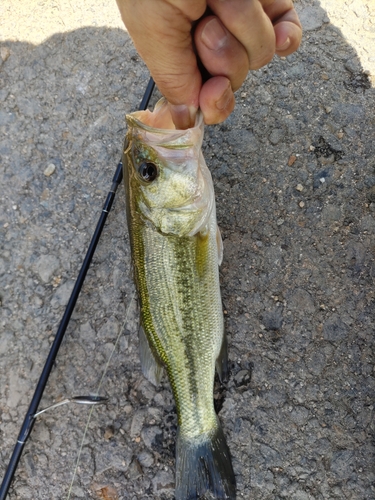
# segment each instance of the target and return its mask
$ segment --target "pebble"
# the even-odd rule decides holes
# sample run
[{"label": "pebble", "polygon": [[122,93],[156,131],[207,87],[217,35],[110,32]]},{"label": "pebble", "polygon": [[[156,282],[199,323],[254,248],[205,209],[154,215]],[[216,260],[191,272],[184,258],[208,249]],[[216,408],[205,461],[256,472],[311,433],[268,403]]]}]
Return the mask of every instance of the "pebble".
[{"label": "pebble", "polygon": [[0,48],[0,56],[3,62],[7,61],[10,55],[10,51],[8,47],[4,46],[3,46],[1,47]]},{"label": "pebble", "polygon": [[38,258],[32,267],[38,274],[41,279],[44,283],[48,283],[51,279],[54,273],[59,269],[61,265],[59,259],[53,255],[46,254],[48,255],[43,255]]},{"label": "pebble", "polygon": [[276,145],[280,143],[284,136],[285,135],[283,130],[281,129],[274,129],[271,133],[269,137],[269,142],[270,140],[271,144]]},{"label": "pebble", "polygon": [[291,155],[289,158],[288,162],[288,166],[292,166],[295,162],[297,158],[295,155]]},{"label": "pebble", "polygon": [[138,460],[142,467],[151,467],[154,463],[154,459],[151,453],[150,453],[146,451],[142,451],[138,456]]},{"label": "pebble", "polygon": [[333,314],[332,316],[325,321],[323,328],[323,335],[325,339],[334,342],[342,342],[346,337],[348,333],[348,327],[337,314]]},{"label": "pebble", "polygon": [[287,302],[288,308],[301,314],[305,314],[307,313],[311,314],[315,312],[315,306],[313,298],[310,293],[306,290],[302,288],[296,288],[289,294]]},{"label": "pebble", "polygon": [[334,453],[332,457],[331,464],[331,470],[334,474],[338,478],[343,480],[349,478],[355,466],[355,456],[353,450],[341,450]]},{"label": "pebble", "polygon": [[325,354],[321,350],[317,350],[310,354],[311,355],[306,356],[306,364],[310,372],[317,376],[319,376],[323,371],[327,363]]},{"label": "pebble", "polygon": [[171,471],[167,471],[161,470],[156,474],[152,480],[153,489],[154,493],[159,496],[165,494],[169,494],[174,490],[175,484],[175,480],[173,475]]},{"label": "pebble", "polygon": [[161,436],[162,432],[160,428],[156,426],[149,426],[142,429],[141,435],[144,442],[147,447],[147,448],[152,449],[154,445],[155,439],[157,439],[157,436]]},{"label": "pebble", "polygon": [[97,460],[95,462],[95,469],[96,474],[101,474],[112,468],[118,471],[125,472],[127,471],[131,462],[133,456],[130,449],[122,445],[121,441],[114,439],[106,441],[101,439],[100,446],[100,452],[97,456]]},{"label": "pebble", "polygon": [[66,306],[71,295],[72,290],[74,285],[74,281],[70,280],[68,280],[68,281],[59,286],[54,293],[53,297],[51,300],[51,305],[54,309],[55,308],[63,306]]},{"label": "pebble", "polygon": [[110,440],[114,435],[114,430],[112,426],[108,426],[110,427],[107,427],[104,433],[104,439],[106,440]]},{"label": "pebble", "polygon": [[234,381],[237,387],[238,386],[242,386],[246,385],[250,382],[251,378],[251,376],[248,370],[240,370],[234,377]]},{"label": "pebble", "polygon": [[329,20],[326,13],[320,6],[316,5],[317,6],[305,6],[302,10],[298,9],[300,20],[304,31],[310,31],[315,30],[322,27],[323,24],[329,22]]},{"label": "pebble", "polygon": [[277,307],[277,308],[271,311],[267,311],[263,313],[262,318],[262,322],[266,330],[276,331],[281,329],[283,321],[282,308],[283,307]]},{"label": "pebble", "polygon": [[45,168],[44,173],[44,175],[47,177],[49,177],[55,172],[56,168],[57,167],[53,164],[51,163]]},{"label": "pebble", "polygon": [[300,192],[302,192],[304,188],[303,187],[301,184],[297,184],[296,189]]},{"label": "pebble", "polygon": [[252,153],[256,152],[259,148],[259,143],[256,137],[252,131],[247,129],[243,129],[235,132],[231,131],[228,132],[227,137],[228,142],[233,148],[238,150],[239,148],[243,149],[245,153]]}]

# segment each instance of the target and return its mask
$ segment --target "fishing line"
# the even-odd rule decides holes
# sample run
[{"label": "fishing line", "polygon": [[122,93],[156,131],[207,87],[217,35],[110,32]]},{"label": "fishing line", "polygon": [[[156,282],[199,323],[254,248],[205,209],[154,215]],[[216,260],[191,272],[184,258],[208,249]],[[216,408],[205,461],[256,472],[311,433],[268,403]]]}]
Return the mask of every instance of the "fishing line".
[{"label": "fishing line", "polygon": [[[136,291],[134,291],[130,299],[123,324],[117,337],[113,348],[108,359],[104,369],[103,374],[100,381],[97,389],[96,394],[99,394],[102,385],[105,377],[108,370],[109,365],[116,349],[119,341],[125,329],[128,318],[131,305],[136,295]],[[66,500],[70,500],[71,494],[78,468],[83,447],[86,436],[91,419],[94,409],[93,405],[90,410],[80,445],[76,463],[74,468],[73,475],[69,488],[68,493]]]}]

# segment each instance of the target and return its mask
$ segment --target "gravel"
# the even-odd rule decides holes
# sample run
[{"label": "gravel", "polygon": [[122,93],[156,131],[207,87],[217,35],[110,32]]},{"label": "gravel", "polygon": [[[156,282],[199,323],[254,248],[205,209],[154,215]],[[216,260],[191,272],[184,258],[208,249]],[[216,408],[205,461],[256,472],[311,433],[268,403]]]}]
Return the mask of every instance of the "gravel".
[{"label": "gravel", "polygon": [[[219,222],[224,241],[224,260],[220,270],[231,371],[227,385],[215,387],[215,403],[228,440],[237,479],[238,498],[261,500],[374,499],[374,435],[375,219],[375,61],[373,56],[375,8],[364,0],[295,1],[306,30],[300,51],[250,74],[237,95],[236,111],[222,124],[205,128],[204,153],[214,178]],[[120,155],[125,131],[124,113],[137,109],[149,76],[121,23],[115,5],[87,0],[73,7],[68,0],[27,3],[5,0],[0,7],[0,156],[0,478],[4,472],[29,403],[90,240]],[[82,441],[82,450],[70,498],[166,500],[174,498],[176,415],[170,388],[165,378],[157,389],[142,377],[138,353],[138,312],[134,296],[123,192],[119,191],[45,392],[41,408],[70,396],[98,393],[108,397],[108,404],[90,409],[84,405],[65,405],[40,415],[26,447],[8,498],[12,500],[67,498]]]}]

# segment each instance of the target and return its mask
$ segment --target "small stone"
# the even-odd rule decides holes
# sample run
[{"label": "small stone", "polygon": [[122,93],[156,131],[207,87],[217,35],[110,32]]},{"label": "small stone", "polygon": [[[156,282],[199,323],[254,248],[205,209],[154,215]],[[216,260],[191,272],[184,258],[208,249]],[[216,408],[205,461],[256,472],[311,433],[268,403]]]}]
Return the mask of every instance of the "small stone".
[{"label": "small stone", "polygon": [[282,129],[274,129],[271,133],[269,137],[269,141],[274,145],[276,145],[279,143],[280,143],[284,136],[284,133]]},{"label": "small stone", "polygon": [[46,168],[44,171],[44,175],[48,177],[52,175],[55,171],[56,170],[56,166],[54,164],[50,163]]},{"label": "small stone", "polygon": [[325,110],[327,114],[331,113],[332,109],[333,108],[329,106],[325,106]]},{"label": "small stone", "polygon": [[104,433],[104,439],[108,440],[112,438],[114,435],[114,431],[113,427],[109,426],[110,427],[107,427]]},{"label": "small stone", "polygon": [[151,467],[154,463],[154,459],[152,455],[148,452],[146,451],[144,451],[140,453],[138,457],[138,460],[142,467]]},{"label": "small stone", "polygon": [[342,139],[344,137],[344,133],[341,131],[337,133],[337,135],[338,139]]},{"label": "small stone", "polygon": [[305,315],[309,312],[311,314],[315,312],[315,306],[313,298],[310,293],[306,290],[302,288],[297,288],[293,290],[288,298],[288,304],[290,309],[301,314]]},{"label": "small stone", "polygon": [[317,376],[321,374],[324,369],[326,365],[326,357],[323,351],[316,350],[306,357],[306,361],[305,362],[307,367],[311,373]]},{"label": "small stone", "polygon": [[305,206],[305,203],[302,201],[299,202],[299,207],[302,208]]},{"label": "small stone", "polygon": [[315,30],[320,28],[324,23],[329,22],[326,12],[319,6],[309,6],[299,11],[299,15],[302,26],[305,31],[310,31]]},{"label": "small stone", "polygon": [[69,280],[61,285],[59,288],[57,288],[51,300],[51,305],[54,309],[55,308],[63,306],[66,306],[70,297],[74,284],[73,280]]},{"label": "small stone", "polygon": [[141,466],[137,459],[134,459],[132,463],[130,464],[129,469],[128,476],[131,481],[135,481],[138,478],[143,474],[143,471]]},{"label": "small stone", "polygon": [[341,319],[337,314],[333,314],[330,318],[328,318],[324,324],[323,329],[323,333],[324,339],[333,342],[342,342],[346,338],[348,331],[348,327]]},{"label": "small stone", "polygon": [[157,447],[158,440],[160,441],[162,436],[162,432],[161,429],[156,426],[150,426],[144,428],[141,433],[142,438],[145,444],[149,449],[153,449],[156,445]]},{"label": "small stone", "polygon": [[3,62],[4,62],[8,59],[10,55],[10,51],[8,47],[3,46],[3,47],[0,48],[0,56]]},{"label": "small stone", "polygon": [[288,162],[288,166],[292,166],[295,162],[297,158],[295,155],[291,155],[289,158]]},{"label": "small stone", "polygon": [[166,494],[170,494],[174,490],[175,484],[174,477],[170,471],[166,471],[160,470],[155,476],[152,481],[154,493],[156,493],[159,495]]},{"label": "small stone", "polygon": [[297,184],[296,189],[300,192],[302,192],[304,188],[303,187],[301,184]]},{"label": "small stone", "polygon": [[57,276],[53,278],[52,282],[52,286],[55,288],[59,286],[61,282],[62,278],[61,276]]},{"label": "small stone", "polygon": [[251,376],[251,375],[248,370],[240,370],[234,377],[234,382],[237,387],[247,385],[249,382],[250,384]]},{"label": "small stone", "polygon": [[142,429],[144,421],[145,416],[143,411],[139,410],[134,414],[131,425],[130,431],[130,435],[133,439],[134,438],[139,435]]},{"label": "small stone", "polygon": [[262,323],[264,326],[266,330],[277,331],[281,329],[282,327],[283,321],[282,308],[278,307],[277,308],[271,311],[265,311],[261,319],[262,319]]},{"label": "small stone", "polygon": [[342,478],[340,479],[346,478],[350,476],[355,466],[355,456],[353,450],[339,450],[333,454],[331,461],[331,472],[337,477]]},{"label": "small stone", "polygon": [[95,484],[95,482],[92,486],[92,489],[99,498],[102,498],[108,500],[118,500],[119,497],[116,489],[113,487],[109,485]]},{"label": "small stone", "polygon": [[293,409],[290,415],[291,420],[298,426],[301,427],[307,423],[309,416],[309,410],[306,408],[302,406],[298,406],[294,408]]},{"label": "small stone", "polygon": [[38,259],[33,266],[33,268],[38,274],[44,283],[49,282],[52,276],[60,267],[60,263],[59,259],[52,255],[42,255]]},{"label": "small stone", "polygon": [[122,446],[118,440],[114,439],[109,441],[102,441],[100,446],[101,448],[101,453],[96,457],[95,464],[96,474],[100,475],[107,471],[108,469],[112,469],[123,472],[127,471],[130,465],[132,458],[133,454],[130,448]]}]

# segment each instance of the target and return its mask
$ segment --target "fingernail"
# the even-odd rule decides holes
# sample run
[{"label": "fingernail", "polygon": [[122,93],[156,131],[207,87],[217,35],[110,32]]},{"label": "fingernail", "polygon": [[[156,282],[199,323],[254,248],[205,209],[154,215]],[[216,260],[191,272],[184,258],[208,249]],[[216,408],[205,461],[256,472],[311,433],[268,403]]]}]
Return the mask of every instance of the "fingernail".
[{"label": "fingernail", "polygon": [[277,50],[285,50],[289,48],[291,42],[289,37],[288,37],[285,42],[281,45],[279,45],[277,46]]},{"label": "fingernail", "polygon": [[233,93],[230,84],[229,84],[227,88],[224,92],[221,97],[215,104],[218,110],[222,111],[226,109],[232,100],[233,98]]},{"label": "fingernail", "polygon": [[219,50],[226,44],[227,40],[227,34],[221,23],[215,18],[211,19],[205,26],[202,32],[201,37],[202,42],[211,50]]},{"label": "fingernail", "polygon": [[177,129],[186,129],[194,126],[197,110],[194,106],[180,105],[174,105],[169,103],[172,119]]}]

